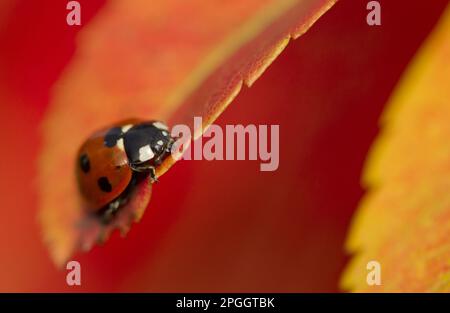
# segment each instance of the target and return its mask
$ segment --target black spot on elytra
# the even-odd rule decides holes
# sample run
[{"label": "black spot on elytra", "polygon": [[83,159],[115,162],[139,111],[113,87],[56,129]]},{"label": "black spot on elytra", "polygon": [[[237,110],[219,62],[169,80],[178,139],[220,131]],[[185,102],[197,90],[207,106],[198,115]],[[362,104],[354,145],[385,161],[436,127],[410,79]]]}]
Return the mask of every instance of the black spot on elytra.
[{"label": "black spot on elytra", "polygon": [[111,148],[112,147],[114,147],[119,139],[123,136],[123,133],[121,127],[114,127],[110,129],[105,136],[104,141],[104,145]]},{"label": "black spot on elytra", "polygon": [[84,173],[88,173],[90,170],[90,162],[89,158],[87,154],[83,154],[80,156],[79,163],[80,167]]},{"label": "black spot on elytra", "polygon": [[[148,173],[142,173],[134,172],[130,182],[124,191],[116,198],[111,202],[107,204],[95,213],[99,217],[100,221],[103,225],[108,225],[112,221],[119,210],[127,203],[132,192],[137,184],[138,184],[148,177]],[[111,203],[116,201],[120,204],[119,208],[109,213],[111,210]]]},{"label": "black spot on elytra", "polygon": [[109,178],[102,176],[104,177],[100,177],[97,182],[100,189],[104,192],[110,192],[112,191],[112,187],[108,179]]}]

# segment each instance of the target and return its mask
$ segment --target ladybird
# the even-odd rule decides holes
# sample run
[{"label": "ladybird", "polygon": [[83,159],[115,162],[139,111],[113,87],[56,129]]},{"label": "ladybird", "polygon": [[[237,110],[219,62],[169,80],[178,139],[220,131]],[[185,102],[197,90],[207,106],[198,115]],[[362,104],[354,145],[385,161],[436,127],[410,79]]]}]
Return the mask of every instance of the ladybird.
[{"label": "ladybird", "polygon": [[172,146],[175,141],[171,136],[168,128],[164,123],[157,121],[142,121],[134,119],[121,122],[96,132],[83,143],[77,154],[76,174],[79,190],[88,212],[97,216],[105,223],[109,222],[123,205],[127,203],[130,193],[139,181],[149,178],[152,183],[157,181],[155,168],[162,163],[170,153]]}]

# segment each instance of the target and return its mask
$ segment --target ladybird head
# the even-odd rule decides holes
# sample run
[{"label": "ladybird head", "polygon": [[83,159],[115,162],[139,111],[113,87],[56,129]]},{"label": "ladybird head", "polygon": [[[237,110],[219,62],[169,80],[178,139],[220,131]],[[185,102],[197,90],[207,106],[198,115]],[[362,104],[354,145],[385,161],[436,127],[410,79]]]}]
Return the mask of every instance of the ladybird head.
[{"label": "ladybird head", "polygon": [[149,168],[157,166],[169,155],[174,140],[170,135],[168,127],[164,123],[156,121],[152,121],[148,122],[144,122],[133,125],[123,133],[123,138],[124,146],[131,168]]}]

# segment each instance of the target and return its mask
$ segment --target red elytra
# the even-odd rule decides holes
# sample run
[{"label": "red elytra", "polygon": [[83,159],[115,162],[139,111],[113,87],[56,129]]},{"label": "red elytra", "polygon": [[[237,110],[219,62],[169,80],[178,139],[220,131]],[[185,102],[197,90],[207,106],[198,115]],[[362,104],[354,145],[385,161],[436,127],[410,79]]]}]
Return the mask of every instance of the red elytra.
[{"label": "red elytra", "polygon": [[[89,211],[96,212],[118,197],[124,191],[131,181],[132,175],[132,171],[128,163],[128,159],[124,150],[117,145],[110,147],[105,146],[105,137],[112,127],[108,127],[95,133],[85,141],[78,152],[76,168],[76,173],[79,189],[84,201],[86,202],[86,207]],[[114,126],[122,126],[129,123],[120,123]]]}]

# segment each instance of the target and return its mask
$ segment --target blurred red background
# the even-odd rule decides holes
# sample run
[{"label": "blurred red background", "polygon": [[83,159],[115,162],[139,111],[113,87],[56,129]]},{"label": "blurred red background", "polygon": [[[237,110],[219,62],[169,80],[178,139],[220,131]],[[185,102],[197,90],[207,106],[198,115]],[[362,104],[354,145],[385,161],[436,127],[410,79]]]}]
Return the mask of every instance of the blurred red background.
[{"label": "blurred red background", "polygon": [[280,124],[280,166],[277,172],[259,172],[259,163],[248,161],[183,161],[175,165],[154,189],[152,201],[141,222],[135,225],[125,240],[115,233],[105,246],[73,257],[82,264],[82,287],[66,287],[65,272],[54,267],[41,240],[37,221],[36,158],[39,152],[39,125],[45,114],[53,85],[71,58],[76,46],[76,34],[102,9],[103,1],[81,1],[83,27],[67,27],[65,5],[56,5],[54,1],[32,1],[4,2],[0,24],[0,115],[3,132],[0,190],[2,205],[0,211],[0,291],[336,291],[340,273],[346,261],[343,245],[351,216],[363,192],[360,186],[360,175],[366,154],[378,130],[377,121],[385,103],[405,67],[437,20],[448,1],[425,3],[406,1],[382,1],[382,27],[369,27],[366,23],[365,1],[340,1],[304,35],[290,45],[252,88],[243,91],[219,119],[217,124]]}]

